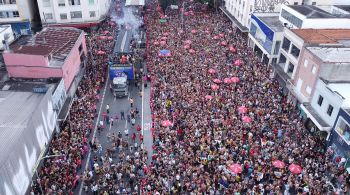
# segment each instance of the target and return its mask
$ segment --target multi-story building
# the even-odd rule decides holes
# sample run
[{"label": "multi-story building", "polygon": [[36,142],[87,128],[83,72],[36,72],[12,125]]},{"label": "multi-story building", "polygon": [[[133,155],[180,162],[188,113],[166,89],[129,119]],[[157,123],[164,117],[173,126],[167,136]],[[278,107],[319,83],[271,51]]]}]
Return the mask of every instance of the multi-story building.
[{"label": "multi-story building", "polygon": [[232,22],[233,27],[236,27],[240,32],[247,33],[249,30],[251,18],[251,14],[260,12],[263,13],[276,13],[280,12],[282,4],[295,5],[301,5],[303,0],[289,0],[269,1],[247,0],[225,0],[225,5],[221,6],[220,8]]},{"label": "multi-story building", "polygon": [[3,56],[7,71],[10,78],[40,78],[44,79],[53,78],[63,78],[64,82],[64,87],[66,91],[71,91],[70,88],[75,82],[77,75],[80,74],[84,66],[84,63],[87,56],[86,40],[83,31],[75,28],[67,27],[50,27],[45,28],[34,36],[22,36],[10,45],[10,50],[4,51]]},{"label": "multi-story building", "polygon": [[108,13],[111,2],[111,0],[37,0],[40,15],[43,26],[60,26],[83,27],[90,27],[95,25],[105,18],[106,14]]},{"label": "multi-story building", "polygon": [[[328,145],[333,149],[334,153],[334,158],[350,159],[350,109],[342,108],[338,112],[337,116],[336,121],[333,126],[330,137],[330,140]],[[346,163],[346,161],[342,159],[343,163]]]},{"label": "multi-story building", "polygon": [[0,0],[0,24],[10,24],[15,34],[22,35],[26,35],[31,34],[32,23],[35,17],[36,12],[35,1],[33,0]]}]

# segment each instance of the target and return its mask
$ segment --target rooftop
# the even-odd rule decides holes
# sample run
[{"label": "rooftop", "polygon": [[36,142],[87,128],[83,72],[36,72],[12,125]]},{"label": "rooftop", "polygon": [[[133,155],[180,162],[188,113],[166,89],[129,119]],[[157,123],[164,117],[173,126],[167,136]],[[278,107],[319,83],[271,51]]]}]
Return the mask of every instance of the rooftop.
[{"label": "rooftop", "polygon": [[0,92],[3,91],[8,91],[27,92],[32,92],[38,89],[47,89],[51,87],[52,85],[54,88],[54,92],[60,80],[60,78],[45,79],[16,79],[12,78],[12,79],[2,82],[0,82]]},{"label": "rooftop", "polygon": [[334,45],[334,44],[338,45],[342,45],[346,44],[346,40],[350,40],[350,29],[292,29],[292,31],[306,42],[306,43],[311,44],[325,44]]},{"label": "rooftop", "polygon": [[83,32],[83,31],[75,28],[65,27],[58,27],[52,28],[48,27],[50,28],[45,28],[40,32],[33,36],[23,36],[16,41],[11,44],[10,47],[13,53],[19,53],[24,54],[35,55],[52,56],[54,59],[63,61],[68,55],[78,39]]},{"label": "rooftop", "polygon": [[279,17],[280,16],[256,16],[262,21],[275,32],[282,32],[284,27],[282,23],[280,22]]},{"label": "rooftop", "polygon": [[307,47],[308,50],[315,55],[324,62],[325,62],[349,63],[350,61],[350,48],[348,47]]},{"label": "rooftop", "polygon": [[350,108],[350,84],[349,82],[346,82],[342,83],[328,83],[327,86],[329,89],[338,94],[344,98],[344,101],[342,107],[346,108]]},{"label": "rooftop", "polygon": [[333,5],[336,7],[345,11],[350,12],[350,5]]},{"label": "rooftop", "polygon": [[305,16],[307,17],[305,18],[336,18],[337,16],[332,15],[332,14],[325,11],[315,6],[309,5],[289,5],[289,7],[293,9],[299,13]]},{"label": "rooftop", "polygon": [[12,27],[11,26],[11,25],[0,25],[0,33],[1,33],[7,29]]}]

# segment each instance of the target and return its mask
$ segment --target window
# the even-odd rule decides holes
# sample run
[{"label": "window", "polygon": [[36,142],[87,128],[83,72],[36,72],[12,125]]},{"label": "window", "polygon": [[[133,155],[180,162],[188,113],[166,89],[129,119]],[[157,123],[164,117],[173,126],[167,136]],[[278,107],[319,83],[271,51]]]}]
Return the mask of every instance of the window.
[{"label": "window", "polygon": [[316,5],[316,2],[312,2],[312,5]]},{"label": "window", "polygon": [[343,119],[344,118],[340,116],[337,122],[335,129],[338,133],[339,134],[342,136],[345,141],[349,142],[350,140],[350,125]]},{"label": "window", "polygon": [[297,59],[298,58],[300,53],[300,49],[296,47],[296,46],[292,44],[291,54]]},{"label": "window", "polygon": [[282,54],[280,54],[279,63],[281,64],[285,64],[286,62],[286,57]]},{"label": "window", "polygon": [[323,100],[323,98],[320,94],[317,102],[317,104],[320,106],[322,106]]},{"label": "window", "polygon": [[312,68],[312,74],[316,74],[317,67],[315,66],[317,65],[313,65]]},{"label": "window", "polygon": [[298,5],[298,2],[294,2],[294,5]]},{"label": "window", "polygon": [[66,20],[67,18],[67,14],[65,13],[61,13],[60,16],[61,21],[62,20]]},{"label": "window", "polygon": [[95,4],[95,0],[89,0],[89,5],[94,5]]},{"label": "window", "polygon": [[333,110],[333,106],[331,105],[329,105],[327,111],[327,113],[330,117],[332,114]]},{"label": "window", "polygon": [[307,86],[306,89],[307,94],[311,95],[309,94],[311,94],[311,90],[312,90],[310,86]]},{"label": "window", "polygon": [[50,0],[42,0],[43,2],[43,7],[50,7],[51,5],[51,4]]},{"label": "window", "polygon": [[4,12],[0,12],[0,18],[5,18],[5,16]]},{"label": "window", "polygon": [[289,61],[288,70],[287,68],[287,73],[292,74],[294,70],[294,65],[290,62]]},{"label": "window", "polygon": [[80,0],[69,0],[69,5],[80,5]]},{"label": "window", "polygon": [[289,48],[291,43],[290,40],[285,37],[284,36],[282,47],[288,54]]},{"label": "window", "polygon": [[282,8],[281,15],[282,17],[291,23],[295,26],[299,28],[303,27],[302,26],[303,21],[287,11],[283,9]]},{"label": "window", "polygon": [[58,0],[58,6],[60,7],[64,7],[65,5],[65,0]]},{"label": "window", "polygon": [[96,17],[96,12],[94,11],[90,11],[89,13],[91,18]]},{"label": "window", "polygon": [[278,54],[280,49],[281,41],[276,41],[275,45],[274,54],[275,55],[277,55]]},{"label": "window", "polygon": [[72,11],[74,12],[70,12],[71,18],[73,19],[82,18],[82,12],[80,11]]},{"label": "window", "polygon": [[19,12],[18,11],[14,11],[12,12],[13,16],[14,17],[19,17]]},{"label": "window", "polygon": [[44,13],[44,16],[45,20],[52,20],[53,18],[53,14],[51,13]]},{"label": "window", "polygon": [[308,64],[308,60],[306,58],[304,61],[304,67],[306,68]]},{"label": "window", "polygon": [[0,0],[0,5],[9,4],[16,4],[16,0]]}]

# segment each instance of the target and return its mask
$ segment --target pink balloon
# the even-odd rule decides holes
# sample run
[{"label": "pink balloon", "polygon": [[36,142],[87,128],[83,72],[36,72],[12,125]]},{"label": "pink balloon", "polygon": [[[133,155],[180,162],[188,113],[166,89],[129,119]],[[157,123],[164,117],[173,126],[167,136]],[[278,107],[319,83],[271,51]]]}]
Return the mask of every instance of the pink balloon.
[{"label": "pink balloon", "polygon": [[252,121],[253,120],[249,117],[247,116],[243,116],[245,117],[242,117],[242,121],[246,123],[251,123]]},{"label": "pink balloon", "polygon": [[224,83],[228,84],[232,83],[231,79],[229,78],[225,78],[224,81]]},{"label": "pink balloon", "polygon": [[240,106],[238,109],[239,113],[240,113],[244,114],[248,112],[248,109],[244,106]]},{"label": "pink balloon", "polygon": [[241,64],[241,60],[237,59],[236,61],[235,59],[234,65],[236,66],[240,66]]}]

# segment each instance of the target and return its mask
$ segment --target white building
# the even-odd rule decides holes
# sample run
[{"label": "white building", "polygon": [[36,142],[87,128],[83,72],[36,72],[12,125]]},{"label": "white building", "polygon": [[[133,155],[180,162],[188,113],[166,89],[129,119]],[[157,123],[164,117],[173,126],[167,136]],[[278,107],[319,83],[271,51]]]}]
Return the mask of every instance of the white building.
[{"label": "white building", "polygon": [[11,24],[11,26],[16,34],[31,34],[31,22],[33,21],[35,13],[35,7],[34,5],[35,1],[33,0],[0,0],[0,24]]},{"label": "white building", "polygon": [[0,25],[0,50],[4,50],[6,49],[6,45],[2,42],[5,41],[8,45],[13,42],[15,38],[13,34],[13,32],[11,26],[12,25]]},{"label": "white building", "polygon": [[98,23],[105,18],[111,4],[111,0],[38,0],[38,4],[41,20],[43,25],[55,26],[56,25],[68,26],[83,27],[88,27]]},{"label": "white building", "polygon": [[350,82],[330,82],[321,78],[317,82],[314,94],[312,98],[311,103],[305,103],[301,105],[301,109],[304,111],[307,116],[309,125],[314,125],[314,130],[318,130],[325,131],[329,134],[331,129],[334,125],[340,108],[346,109],[350,108]]},{"label": "white building", "polygon": [[276,13],[280,12],[282,4],[293,5],[300,5],[302,4],[302,0],[288,0],[270,1],[248,0],[224,0],[225,4],[225,5],[219,8],[230,18],[233,23],[233,26],[238,28],[241,32],[248,32],[248,28],[250,27],[250,21],[251,17],[250,17],[252,13],[262,12],[263,13]]},{"label": "white building", "polygon": [[308,5],[326,6],[333,5],[349,5],[350,3],[350,1],[348,0],[303,0],[303,4]]}]

